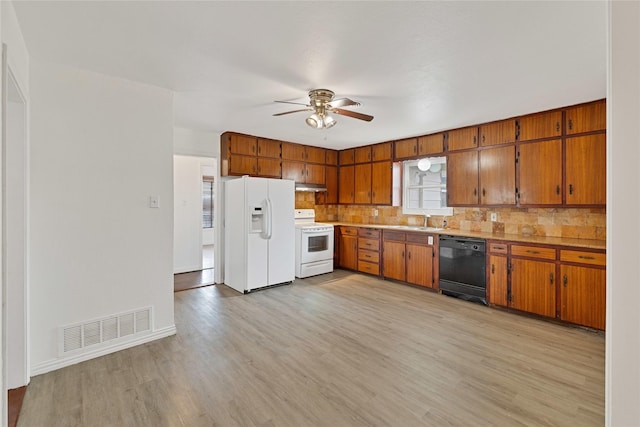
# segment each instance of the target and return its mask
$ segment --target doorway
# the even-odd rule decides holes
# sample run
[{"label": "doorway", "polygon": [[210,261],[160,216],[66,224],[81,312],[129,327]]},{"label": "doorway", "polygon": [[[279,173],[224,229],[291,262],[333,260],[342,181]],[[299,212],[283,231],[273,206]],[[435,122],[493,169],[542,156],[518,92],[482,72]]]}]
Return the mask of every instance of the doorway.
[{"label": "doorway", "polygon": [[174,291],[184,290],[215,283],[216,245],[217,197],[216,193],[217,167],[216,159],[205,157],[174,155]]}]

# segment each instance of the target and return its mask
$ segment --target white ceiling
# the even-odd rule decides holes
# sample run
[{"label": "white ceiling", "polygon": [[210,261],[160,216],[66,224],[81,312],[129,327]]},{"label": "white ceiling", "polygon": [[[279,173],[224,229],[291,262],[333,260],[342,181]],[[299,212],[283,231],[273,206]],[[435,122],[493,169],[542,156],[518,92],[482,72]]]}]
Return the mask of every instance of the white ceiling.
[{"label": "white ceiling", "polygon": [[[606,96],[606,2],[563,1],[499,2],[360,2],[244,2],[189,1],[97,2],[14,2],[28,50],[33,57],[174,90],[175,126],[218,132],[228,130],[331,148],[344,148],[428,133],[598,99]],[[315,130],[305,126],[305,112],[273,118],[272,114],[297,108],[293,105],[275,104],[274,100],[308,102],[307,90],[324,87],[363,103],[356,110],[376,117],[371,123],[337,115],[338,124],[330,130]]]}]

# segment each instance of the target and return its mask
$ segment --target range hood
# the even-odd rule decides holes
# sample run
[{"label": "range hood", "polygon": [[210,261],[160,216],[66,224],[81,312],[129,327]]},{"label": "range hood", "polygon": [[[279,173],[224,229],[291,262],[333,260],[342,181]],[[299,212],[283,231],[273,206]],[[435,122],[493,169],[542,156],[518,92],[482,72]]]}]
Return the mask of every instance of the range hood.
[{"label": "range hood", "polygon": [[326,192],[327,190],[326,186],[319,184],[296,183],[295,186],[295,191],[306,192]]}]

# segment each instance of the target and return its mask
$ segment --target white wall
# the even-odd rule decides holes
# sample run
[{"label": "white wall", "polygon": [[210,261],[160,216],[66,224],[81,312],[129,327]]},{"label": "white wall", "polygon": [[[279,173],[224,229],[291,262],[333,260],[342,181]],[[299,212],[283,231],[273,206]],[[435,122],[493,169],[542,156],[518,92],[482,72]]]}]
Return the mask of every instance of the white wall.
[{"label": "white wall", "polygon": [[640,223],[638,219],[640,208],[639,172],[640,151],[640,2],[609,2],[608,96],[607,195],[607,314],[606,357],[606,425],[611,426],[640,426],[640,287],[638,279],[638,254],[637,247],[640,240]]},{"label": "white wall", "polygon": [[216,169],[215,159],[201,157],[174,155],[174,273],[180,273],[202,269],[202,245],[205,244],[202,225],[202,178],[204,174],[215,177]]},{"label": "white wall", "polygon": [[174,154],[183,155],[215,158],[219,157],[220,133],[201,131],[178,127],[174,127]]},{"label": "white wall", "polygon": [[[175,333],[173,303],[172,253],[173,249],[173,200],[172,167],[173,139],[172,94],[165,90],[103,75],[32,60],[31,69],[31,339],[32,374],[39,374],[77,361],[58,357],[57,327],[148,306],[154,308],[152,339]],[[159,209],[148,208],[150,195],[159,197]]]}]

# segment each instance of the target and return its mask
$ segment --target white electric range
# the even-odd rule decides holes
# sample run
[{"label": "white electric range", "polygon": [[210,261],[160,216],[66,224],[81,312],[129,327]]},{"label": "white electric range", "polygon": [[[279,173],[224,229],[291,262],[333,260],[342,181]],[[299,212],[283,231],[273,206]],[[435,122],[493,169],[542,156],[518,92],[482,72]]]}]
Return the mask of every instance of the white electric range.
[{"label": "white electric range", "polygon": [[334,244],[334,226],[331,224],[319,223],[315,222],[315,213],[314,209],[296,209],[294,214],[295,222],[295,236],[296,241],[295,256],[295,276],[301,278],[332,272],[333,268]]}]

